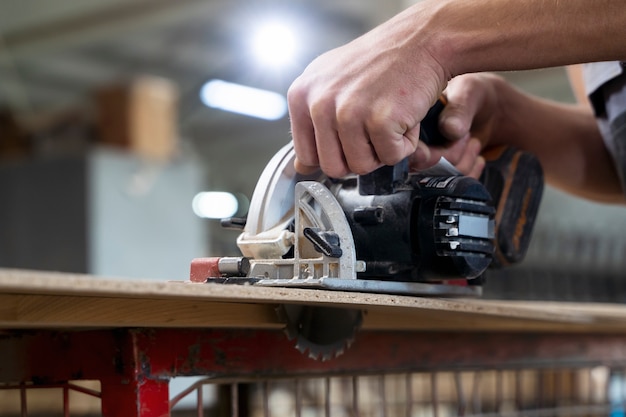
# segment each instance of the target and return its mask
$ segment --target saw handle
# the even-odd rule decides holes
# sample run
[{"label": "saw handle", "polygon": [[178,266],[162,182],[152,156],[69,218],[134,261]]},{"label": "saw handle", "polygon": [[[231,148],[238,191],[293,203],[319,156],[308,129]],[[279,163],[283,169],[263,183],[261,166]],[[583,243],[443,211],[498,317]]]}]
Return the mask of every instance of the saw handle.
[{"label": "saw handle", "polygon": [[[393,166],[383,166],[368,174],[359,176],[359,193],[362,195],[386,195],[394,193],[397,187],[402,185],[408,177],[409,171],[408,157]],[[426,144],[430,146],[443,146],[448,140],[441,133],[438,127],[438,122],[439,116],[447,103],[447,99],[445,95],[441,95],[434,105],[430,108],[425,117],[420,124],[420,139]]]},{"label": "saw handle", "polygon": [[426,115],[420,124],[420,140],[427,145],[432,146],[444,146],[449,140],[444,136],[443,136],[439,129],[439,117],[448,102],[446,96],[442,94],[435,103],[428,111]]}]

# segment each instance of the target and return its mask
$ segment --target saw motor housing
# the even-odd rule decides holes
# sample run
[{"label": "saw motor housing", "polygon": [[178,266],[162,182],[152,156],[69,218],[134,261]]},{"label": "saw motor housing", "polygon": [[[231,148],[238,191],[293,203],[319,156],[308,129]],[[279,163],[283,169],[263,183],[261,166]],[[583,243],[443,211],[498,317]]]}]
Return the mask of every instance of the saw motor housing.
[{"label": "saw motor housing", "polygon": [[[543,176],[540,163],[530,154],[509,148],[488,158],[480,181],[463,175],[443,159],[435,167],[418,173],[409,171],[407,160],[393,166],[385,166],[367,175],[331,179],[319,172],[305,176],[295,172],[293,143],[289,143],[272,158],[260,176],[253,194],[247,219],[225,219],[222,225],[244,228],[237,241],[242,257],[197,258],[192,261],[190,279],[194,282],[226,284],[249,284],[257,286],[310,288],[404,295],[474,297],[482,295],[482,276],[488,267],[501,267],[520,261],[526,252],[543,188]],[[291,303],[278,306],[279,317],[285,322],[288,338],[296,340],[296,348],[313,358],[325,360],[338,356],[350,345],[363,320],[362,308],[338,308]],[[446,140],[438,130],[438,116],[447,102],[443,96],[430,110],[420,126],[420,140],[432,146],[445,145]]]},{"label": "saw motor housing", "polygon": [[[254,191],[247,219],[225,219],[223,225],[244,227],[236,242],[243,256],[200,258],[192,260],[190,279],[194,282],[222,284],[245,284],[268,287],[293,287],[408,295],[458,297],[475,297],[482,295],[481,276],[491,264],[497,250],[496,203],[483,182],[461,174],[443,160],[435,168],[417,173],[409,171],[407,162],[385,167],[366,175],[331,180],[319,172],[305,177],[294,170],[295,151],[290,143],[275,155],[265,168]],[[338,356],[350,345],[363,320],[362,309],[337,308],[290,303],[278,306],[279,317],[285,322],[288,338],[296,340],[296,348],[313,358],[325,360]]]},{"label": "saw motor housing", "polygon": [[459,175],[436,175],[409,173],[405,166],[381,167],[371,174],[334,181],[329,188],[343,209],[354,239],[357,259],[364,261],[366,266],[364,271],[358,274],[358,278],[394,281],[427,282],[460,279],[473,279],[479,277],[491,263],[494,246],[494,210],[490,194],[480,182],[470,177]]},{"label": "saw motor housing", "polygon": [[490,264],[494,250],[494,209],[489,192],[480,181],[461,174],[448,164],[417,173],[409,173],[407,160],[395,166],[386,166],[366,175],[332,179],[321,175],[304,178],[293,170],[294,151],[292,145],[286,145],[269,163],[257,184],[244,228],[237,241],[243,257],[200,258],[192,262],[192,281],[235,283],[246,283],[263,286],[318,288],[352,291],[441,296],[477,296],[481,294],[481,286],[444,285],[452,281],[468,282],[481,276]]}]

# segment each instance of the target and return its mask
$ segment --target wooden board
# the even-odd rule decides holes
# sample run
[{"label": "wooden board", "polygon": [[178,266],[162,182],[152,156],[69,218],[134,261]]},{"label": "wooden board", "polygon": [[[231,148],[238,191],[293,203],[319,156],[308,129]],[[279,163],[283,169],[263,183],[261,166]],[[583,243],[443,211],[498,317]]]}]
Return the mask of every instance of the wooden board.
[{"label": "wooden board", "polygon": [[588,304],[428,298],[379,294],[370,294],[307,289],[279,288],[139,280],[130,280],[94,277],[86,275],[22,270],[0,269],[0,329],[29,328],[165,327],[248,328],[283,328],[275,312],[276,305],[289,303],[321,305],[365,310],[364,328],[385,330],[541,331],[578,332],[626,332],[626,307],[613,304]]}]

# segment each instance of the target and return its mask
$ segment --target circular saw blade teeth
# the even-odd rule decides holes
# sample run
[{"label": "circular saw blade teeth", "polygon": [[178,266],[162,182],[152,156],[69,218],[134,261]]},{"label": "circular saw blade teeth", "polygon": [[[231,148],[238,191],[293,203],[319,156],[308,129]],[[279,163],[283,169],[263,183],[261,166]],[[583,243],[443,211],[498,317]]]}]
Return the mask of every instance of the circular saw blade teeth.
[{"label": "circular saw blade teeth", "polygon": [[[296,325],[291,321],[287,312],[288,308],[284,305],[278,305],[275,310],[279,320],[280,321],[286,324],[283,330],[289,341],[297,340],[298,336]],[[305,353],[302,350],[301,353]]]},{"label": "circular saw blade teeth", "polygon": [[277,308],[278,317],[286,323],[285,331],[289,339],[297,341],[295,346],[302,354],[307,354],[312,359],[325,361],[333,359],[341,355],[351,346],[354,341],[356,333],[362,324],[363,314],[361,310],[299,305],[282,305]]},{"label": "circular saw blade teeth", "polygon": [[307,355],[310,359],[325,361],[337,358],[346,352],[347,349],[351,346],[355,339],[340,341],[332,345],[319,345],[311,342],[301,337],[298,337],[296,347],[300,352]]}]

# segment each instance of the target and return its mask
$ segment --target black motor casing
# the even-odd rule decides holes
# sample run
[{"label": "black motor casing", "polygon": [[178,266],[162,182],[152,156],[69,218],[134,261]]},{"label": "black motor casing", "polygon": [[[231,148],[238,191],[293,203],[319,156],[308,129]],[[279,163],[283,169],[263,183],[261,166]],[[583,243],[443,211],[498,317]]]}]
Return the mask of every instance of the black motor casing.
[{"label": "black motor casing", "polygon": [[407,173],[403,177],[392,171],[393,167],[385,167],[371,174],[335,181],[331,189],[343,209],[353,234],[357,259],[365,261],[367,271],[359,273],[358,278],[369,279],[418,282],[476,278],[481,275],[491,262],[493,250],[494,209],[490,202],[491,197],[485,187],[478,181],[472,178],[458,175],[428,176]]}]

